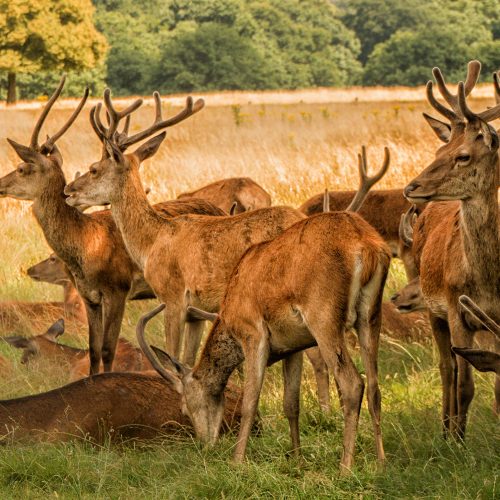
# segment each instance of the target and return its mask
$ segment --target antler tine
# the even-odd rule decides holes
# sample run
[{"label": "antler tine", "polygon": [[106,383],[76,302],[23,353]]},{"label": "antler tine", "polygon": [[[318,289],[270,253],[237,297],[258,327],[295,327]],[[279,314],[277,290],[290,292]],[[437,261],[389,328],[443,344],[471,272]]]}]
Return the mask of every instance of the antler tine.
[{"label": "antler tine", "polygon": [[466,102],[465,87],[463,82],[459,82],[458,87],[458,100],[461,112],[466,119],[470,121],[475,119],[479,115],[477,115],[471,111]]},{"label": "antler tine", "polygon": [[42,146],[40,146],[40,151],[50,152],[57,141],[71,126],[79,115],[85,104],[89,95],[89,88],[87,87],[84,92],[84,94],[79,104],[65,124],[60,128],[60,130],[46,140]]},{"label": "antler tine", "polygon": [[117,130],[119,122],[125,117],[129,115],[143,104],[143,99],[138,99],[125,109],[121,111],[117,111],[114,107],[112,103],[111,96],[111,90],[107,87],[104,92],[104,100],[107,112],[109,116],[109,127],[106,133],[106,137],[109,141],[114,139],[114,135]]},{"label": "antler tine", "polygon": [[125,139],[120,145],[121,149],[125,149],[131,145],[136,143],[146,138],[162,129],[170,127],[186,119],[201,110],[205,104],[203,99],[198,99],[193,105],[193,98],[190,96],[186,98],[186,107],[176,115],[166,120],[162,120],[161,107],[161,101],[159,93],[155,91],[154,95],[155,105],[155,121],[150,127],[145,130]]},{"label": "antler tine", "polygon": [[465,82],[465,95],[468,96],[471,92],[475,86],[479,78],[481,70],[481,63],[477,60],[469,61],[468,66],[467,74]]},{"label": "antler tine", "polygon": [[96,104],[98,105],[93,106],[90,112],[90,120],[92,127],[99,138],[103,143],[106,136],[106,129],[102,123],[100,117],[100,113],[102,108],[102,104],[100,102]]},{"label": "antler tine", "polygon": [[500,338],[500,326],[491,318],[469,297],[465,295],[461,295],[459,298],[459,302],[462,308],[474,317],[478,321],[484,325],[490,331]]},{"label": "antler tine", "polygon": [[366,146],[362,145],[361,154],[358,154],[358,167],[360,179],[360,184],[357,193],[346,210],[348,211],[357,212],[361,207],[368,192],[385,174],[390,164],[390,155],[388,147],[384,147],[384,161],[382,166],[378,173],[371,177],[367,173],[367,167]]},{"label": "antler tine", "polygon": [[456,113],[440,103],[435,97],[433,91],[433,81],[428,81],[426,88],[426,93],[428,101],[434,109],[444,116],[448,119],[453,123],[458,122],[456,121],[461,121],[459,116]]},{"label": "antler tine", "polygon": [[60,81],[58,86],[48,101],[43,110],[33,130],[30,142],[30,148],[37,150],[39,149],[38,144],[38,138],[41,128],[47,117],[53,105],[60,95],[64,86],[66,77],[67,76],[63,75]]},{"label": "antler tine", "polygon": [[325,213],[330,212],[330,200],[328,188],[325,188],[324,194],[323,197],[323,212]]},{"label": "antler tine", "polygon": [[494,86],[495,100],[496,104],[500,104],[500,71],[493,73],[493,82]]},{"label": "antler tine", "polygon": [[399,228],[399,235],[400,239],[406,247],[411,248],[413,243],[413,227],[416,217],[416,205],[412,205],[405,213],[401,215],[400,223]]}]

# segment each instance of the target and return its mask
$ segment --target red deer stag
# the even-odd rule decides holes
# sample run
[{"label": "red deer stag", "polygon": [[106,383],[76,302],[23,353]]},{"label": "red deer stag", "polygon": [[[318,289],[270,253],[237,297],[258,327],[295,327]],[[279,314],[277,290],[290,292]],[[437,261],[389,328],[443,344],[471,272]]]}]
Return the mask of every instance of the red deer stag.
[{"label": "red deer stag", "polygon": [[[452,351],[465,359],[475,367],[478,371],[490,371],[495,372],[497,376],[500,376],[500,354],[494,352],[476,349],[452,347]],[[464,295],[459,298],[459,302],[463,310],[469,314],[486,329],[492,332],[497,337],[497,342],[500,341],[500,326],[482,310],[468,297]]]},{"label": "red deer stag", "polygon": [[271,197],[263,188],[250,178],[246,177],[238,177],[219,180],[208,185],[188,193],[183,193],[178,196],[178,199],[200,198],[208,201],[217,206],[226,212],[233,215],[256,209],[270,207],[271,205]]},{"label": "red deer stag", "polygon": [[[89,326],[90,364],[90,374],[98,373],[102,359],[105,371],[111,370],[126,300],[132,281],[140,272],[127,253],[120,233],[114,222],[109,210],[88,214],[82,213],[65,202],[64,188],[66,183],[62,167],[62,157],[55,143],[72,124],[81,110],[88,95],[88,90],[79,105],[66,124],[54,135],[39,146],[38,139],[41,128],[54,103],[62,91],[65,80],[63,76],[58,87],[45,106],[34,128],[29,147],[7,139],[22,161],[17,169],[0,179],[0,196],[8,196],[23,200],[33,201],[33,212],[43,231],[48,244],[63,261],[73,277],[77,289],[85,303]],[[204,200],[167,202],[154,206],[164,217],[190,212],[217,215],[225,213]],[[120,117],[128,115],[141,104],[140,99],[120,113]],[[120,138],[126,131],[120,133],[114,130],[113,135]]]},{"label": "red deer stag", "polygon": [[[439,349],[443,397],[442,419],[445,436],[450,433],[462,440],[465,436],[467,412],[474,393],[474,387],[470,365],[463,358],[454,356],[450,347],[472,348],[475,333],[482,325],[472,317],[460,311],[458,299],[463,294],[471,296],[488,315],[500,322],[500,238],[497,193],[500,180],[498,151],[499,139],[496,130],[488,123],[500,117],[500,105],[481,112],[472,112],[467,103],[467,98],[479,77],[480,63],[472,60],[469,64],[466,81],[458,83],[458,95],[453,95],[447,87],[441,71],[435,67],[433,71],[439,89],[449,108],[435,99],[431,80],[427,85],[427,96],[430,103],[449,123],[425,115],[428,122],[445,145],[438,149],[435,160],[405,188],[405,196],[413,203],[440,201],[444,203],[430,203],[418,218],[414,230],[414,250],[420,273],[420,283],[425,301],[429,308],[433,334]],[[500,380],[497,376],[496,385],[496,405],[500,406]]]},{"label": "red deer stag", "polygon": [[[139,172],[140,163],[155,154],[165,137],[165,132],[155,136],[140,146],[134,153],[125,155],[120,146],[124,144],[131,145],[166,127],[161,119],[161,103],[159,94],[155,93],[156,117],[152,126],[130,137],[123,134],[116,138],[113,133],[121,117],[112,105],[109,88],[103,96],[110,121],[109,129],[105,128],[100,120],[100,106],[95,107],[92,112],[93,126],[109,155],[91,166],[89,171],[67,186],[65,191],[68,196],[67,203],[100,205],[109,202],[114,219],[121,232],[128,250],[135,262],[143,271],[146,279],[159,299],[169,304],[165,314],[166,339],[169,351],[178,356],[181,351],[181,336],[186,326],[188,331],[184,337],[183,359],[190,365],[194,363],[202,332],[204,323],[188,316],[186,312],[188,306],[193,305],[212,311],[218,310],[227,282],[234,267],[245,251],[253,244],[273,238],[297,221],[304,218],[303,214],[289,207],[273,207],[243,213],[233,217],[217,217],[185,216],[167,219],[152,210],[142,187]],[[203,101],[194,102],[188,97],[186,108],[176,121],[187,118],[202,108]]]},{"label": "red deer stag", "polygon": [[[80,380],[48,392],[15,399],[0,401],[0,427],[2,431],[1,441],[6,442],[29,441],[66,441],[79,438],[102,442],[110,437],[116,440],[125,439],[150,439],[169,433],[177,433],[182,429],[188,430],[192,427],[188,418],[183,414],[180,396],[173,387],[154,372],[147,373],[109,373],[97,375],[91,379]],[[225,405],[223,419],[225,431],[238,426],[240,418],[241,392],[233,386],[228,387],[225,393]]]},{"label": "red deer stag", "polygon": [[273,239],[253,246],[244,254],[231,276],[218,317],[212,328],[198,362],[192,370],[171,357],[176,373],[165,369],[155,358],[144,337],[144,324],[162,309],[163,305],[142,318],[137,329],[139,344],[157,371],[173,384],[181,394],[198,437],[206,442],[213,443],[217,440],[223,408],[223,390],[233,370],[244,361],[246,375],[240,432],[234,454],[235,462],[243,461],[253,420],[255,416],[266,367],[282,359],[285,384],[284,410],[290,424],[292,448],[297,455],[300,447],[298,423],[300,386],[303,350],[317,344],[340,389],[345,422],[341,464],[343,472],[352,468],[356,433],[364,388],[364,383],[349,354],[344,337],[345,329],[353,327],[357,330],[368,383],[368,406],[372,417],[378,460],[385,461],[380,425],[381,396],[378,386],[377,357],[383,289],[390,262],[390,250],[377,232],[356,213],[332,212],[301,220]]}]

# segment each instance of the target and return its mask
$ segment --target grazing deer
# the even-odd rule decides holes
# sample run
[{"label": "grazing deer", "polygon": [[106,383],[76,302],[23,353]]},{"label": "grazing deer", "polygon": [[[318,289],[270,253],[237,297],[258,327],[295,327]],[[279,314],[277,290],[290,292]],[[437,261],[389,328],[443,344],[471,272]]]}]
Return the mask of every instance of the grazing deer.
[{"label": "grazing deer", "polygon": [[[17,169],[0,179],[0,197],[8,196],[23,200],[33,201],[33,212],[43,231],[48,244],[63,261],[72,275],[76,287],[85,304],[89,326],[90,364],[90,374],[98,373],[102,359],[105,371],[111,370],[125,305],[132,281],[140,272],[126,251],[120,232],[116,226],[109,210],[85,214],[65,203],[64,187],[66,183],[62,168],[62,157],[55,143],[72,124],[81,110],[88,95],[88,90],[76,110],[59,131],[39,146],[38,139],[41,128],[54,103],[61,93],[64,83],[64,76],[58,87],[45,106],[34,128],[29,147],[7,139],[22,161]],[[225,214],[220,209],[203,200],[165,202],[154,207],[163,216],[171,216],[190,212],[217,215]],[[134,102],[123,114],[139,107]]]},{"label": "grazing deer", "polygon": [[233,215],[261,208],[266,208],[271,206],[271,197],[263,188],[250,178],[246,177],[238,177],[236,178],[229,178],[220,180],[188,193],[183,193],[178,196],[178,199],[182,199],[199,198],[207,200],[224,211]]},{"label": "grazing deer", "polygon": [[[66,441],[79,438],[92,440],[101,443],[110,438],[117,439],[150,439],[169,433],[177,433],[181,430],[190,430],[191,424],[188,418],[182,412],[180,396],[173,387],[154,372],[146,373],[107,373],[84,379],[44,393],[8,400],[0,401],[0,439],[5,442],[30,441]],[[225,393],[225,405],[223,419],[223,431],[230,430],[238,425],[240,418],[241,392],[235,386],[228,386]]]},{"label": "grazing deer", "polygon": [[[500,354],[494,352],[476,349],[452,347],[452,351],[465,359],[478,370],[483,372],[488,371],[495,372],[497,376],[500,376]],[[500,326],[472,301],[469,297],[463,295],[459,297],[459,302],[465,312],[469,314],[486,329],[492,332],[500,342]]]},{"label": "grazing deer", "polygon": [[[23,351],[21,359],[21,364],[27,364],[34,359],[39,358],[55,363],[59,366],[63,365],[68,367],[69,373],[69,380],[75,380],[86,377],[89,371],[89,359],[88,350],[76,348],[59,343],[59,338],[65,331],[64,319],[60,319],[51,326],[45,333],[28,337],[24,337],[19,335],[3,337],[1,338],[11,345]],[[144,371],[152,369],[152,367],[141,351],[124,338],[119,338],[113,367],[114,371]]]},{"label": "grazing deer", "polygon": [[100,205],[109,202],[114,219],[121,232],[130,255],[144,273],[144,277],[160,300],[169,304],[165,314],[166,339],[169,351],[178,356],[181,350],[181,336],[186,326],[188,331],[185,336],[183,358],[190,366],[194,363],[204,323],[186,315],[187,306],[193,305],[217,312],[233,268],[246,250],[253,244],[273,238],[297,221],[304,218],[303,214],[289,207],[274,207],[247,212],[231,217],[206,217],[190,215],[169,219],[162,217],[152,209],[142,187],[139,172],[140,163],[155,154],[165,137],[165,131],[144,143],[132,154],[123,155],[122,144],[131,145],[164,128],[191,116],[203,107],[203,101],[194,102],[189,97],[185,109],[169,120],[162,121],[160,96],[155,92],[156,117],[152,126],[130,137],[125,134],[114,135],[124,112],[118,113],[113,106],[108,88],[103,96],[111,124],[107,130],[100,121],[100,107],[96,106],[91,113],[94,129],[104,146],[105,155],[84,174],[66,187],[67,203]]},{"label": "grazing deer", "polygon": [[[489,123],[500,116],[500,105],[477,113],[470,110],[466,100],[479,77],[480,63],[473,61],[469,63],[466,81],[459,83],[457,96],[450,92],[439,69],[434,67],[433,73],[441,94],[449,107],[436,100],[431,80],[427,85],[427,97],[431,105],[450,122],[443,122],[427,115],[423,115],[436,134],[446,144],[437,150],[435,160],[404,189],[405,196],[413,203],[431,202],[418,218],[414,228],[414,250],[420,273],[420,283],[425,301],[429,308],[433,334],[440,352],[440,369],[443,391],[443,404],[442,419],[445,436],[449,433],[461,439],[465,436],[467,412],[474,393],[474,385],[470,366],[463,358],[454,356],[450,347],[467,348],[472,347],[475,332],[482,328],[480,323],[459,309],[459,295],[467,294],[495,321],[500,322],[500,236],[497,194],[499,182],[498,134]],[[500,409],[500,378],[496,378],[496,401]]]},{"label": "grazing deer", "polygon": [[391,297],[391,301],[399,313],[406,314],[417,311],[422,311],[427,309],[421,289],[420,284],[420,279],[417,277],[409,282],[408,284]]},{"label": "grazing deer", "polygon": [[[417,274],[411,253],[406,247],[400,245],[399,230],[400,217],[411,206],[404,196],[401,189],[392,189],[388,190],[374,190],[369,193],[358,213],[379,232],[391,249],[393,257],[398,257],[402,260],[409,280],[415,278]],[[355,195],[357,191],[327,191],[323,194],[315,195],[304,203],[298,210],[309,216],[325,211],[325,206],[330,211],[344,211]]]},{"label": "grazing deer", "polygon": [[156,370],[174,385],[182,395],[198,437],[206,442],[213,443],[217,440],[223,408],[223,390],[233,370],[244,361],[246,375],[240,432],[234,454],[236,463],[243,460],[264,377],[265,367],[283,358],[283,371],[285,384],[284,409],[290,424],[292,448],[297,454],[300,446],[298,423],[299,399],[303,349],[318,345],[322,355],[333,374],[340,390],[344,415],[344,433],[342,470],[352,469],[355,438],[364,387],[364,383],[347,350],[344,335],[346,329],[354,327],[357,331],[368,382],[368,406],[372,417],[378,460],[385,461],[380,425],[380,394],[377,378],[377,354],[380,329],[382,293],[391,257],[390,250],[377,232],[356,213],[332,212],[301,220],[273,239],[253,246],[244,254],[231,276],[218,317],[211,330],[198,363],[192,370],[171,357],[175,372],[167,370],[158,362],[144,338],[144,328],[147,321],[162,309],[163,305],[143,317],[137,327],[139,344]]}]

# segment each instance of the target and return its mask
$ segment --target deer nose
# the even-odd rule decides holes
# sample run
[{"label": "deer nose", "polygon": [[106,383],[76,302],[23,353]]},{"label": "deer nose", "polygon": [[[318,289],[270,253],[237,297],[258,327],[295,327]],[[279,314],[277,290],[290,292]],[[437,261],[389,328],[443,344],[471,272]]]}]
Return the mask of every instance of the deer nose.
[{"label": "deer nose", "polygon": [[65,195],[69,195],[75,192],[75,190],[71,183],[67,185],[66,185],[64,189],[64,193]]},{"label": "deer nose", "polygon": [[412,182],[404,188],[404,196],[406,197],[408,196],[420,186],[418,183],[414,182]]}]

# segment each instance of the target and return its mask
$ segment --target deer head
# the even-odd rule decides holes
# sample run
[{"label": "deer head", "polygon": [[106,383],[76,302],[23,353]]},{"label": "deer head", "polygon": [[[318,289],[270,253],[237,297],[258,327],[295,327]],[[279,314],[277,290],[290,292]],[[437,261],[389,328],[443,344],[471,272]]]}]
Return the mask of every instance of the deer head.
[{"label": "deer head", "polygon": [[419,278],[417,277],[409,282],[405,287],[391,297],[391,301],[395,306],[399,313],[407,313],[422,310],[426,310],[427,308],[421,291]]},{"label": "deer head", "polygon": [[23,354],[21,359],[21,363],[24,364],[28,363],[31,359],[39,354],[40,350],[40,342],[46,341],[54,343],[57,343],[58,338],[64,333],[65,329],[64,319],[58,319],[44,334],[29,337],[13,336],[3,337],[3,340],[15,347],[23,350]]},{"label": "deer head", "polygon": [[66,272],[64,262],[53,253],[50,257],[32,266],[27,270],[27,274],[35,281],[44,282],[54,284],[61,285],[69,281],[69,278]]},{"label": "deer head", "polygon": [[[141,317],[138,323],[136,332],[139,345],[147,358],[158,373],[173,386],[176,391],[182,396],[182,412],[191,419],[197,437],[202,441],[209,444],[214,444],[218,437],[224,414],[224,392],[217,387],[212,388],[208,381],[198,379],[192,369],[181,363],[177,359],[158,348],[149,345],[145,339],[145,327],[150,320],[165,308],[165,304],[161,304],[157,308]],[[217,329],[222,327],[217,315],[205,312],[189,306],[188,314],[194,318],[215,320],[210,335]]]},{"label": "deer head", "polygon": [[475,198],[478,194],[496,189],[499,183],[498,164],[498,154],[499,140],[495,129],[488,123],[500,117],[500,104],[479,113],[472,112],[468,105],[466,99],[476,84],[480,71],[480,63],[472,60],[468,66],[468,71],[465,83],[459,82],[457,95],[453,95],[448,89],[441,71],[437,67],[432,70],[441,94],[450,107],[449,108],[437,101],[433,93],[433,84],[430,80],[427,85],[427,97],[431,105],[440,113],[448,119],[449,124],[423,114],[438,136],[445,144],[437,150],[435,160],[404,189],[404,194],[411,202],[420,203],[429,201],[462,200]]},{"label": "deer head", "polygon": [[64,86],[65,80],[63,75],[57,88],[46,104],[33,130],[29,146],[22,145],[10,139],[8,141],[22,161],[15,170],[0,179],[0,196],[7,196],[23,200],[35,200],[45,192],[47,186],[53,182],[53,173],[64,180],[61,169],[63,161],[62,157],[55,143],[72,125],[81,111],[87,99],[89,91],[85,90],[84,95],[78,106],[64,125],[53,135],[47,138],[41,146],[38,141],[41,129],[53,105],[60,95]]},{"label": "deer head", "polygon": [[[109,125],[106,129],[100,118],[101,104],[92,108],[90,116],[92,126],[103,145],[101,160],[91,165],[89,171],[71,183],[66,187],[65,192],[68,197],[67,203],[73,206],[84,205],[102,205],[115,202],[119,197],[121,192],[120,187],[126,181],[129,174],[136,176],[136,181],[142,190],[138,175],[138,169],[142,161],[154,155],[166,136],[165,131],[149,139],[131,154],[124,154],[128,147],[141,141],[161,130],[179,123],[203,108],[205,102],[201,99],[194,103],[192,98],[188,96],[185,108],[175,116],[168,119],[163,120],[162,116],[160,95],[157,91],[153,94],[156,109],[154,123],[146,129],[131,136],[128,135],[131,113],[141,106],[142,100],[137,100],[127,108],[119,112],[113,107],[110,90],[106,89],[104,93],[104,99]],[[126,121],[122,131],[118,131],[119,123],[124,117]]]}]

